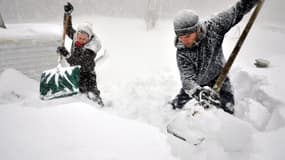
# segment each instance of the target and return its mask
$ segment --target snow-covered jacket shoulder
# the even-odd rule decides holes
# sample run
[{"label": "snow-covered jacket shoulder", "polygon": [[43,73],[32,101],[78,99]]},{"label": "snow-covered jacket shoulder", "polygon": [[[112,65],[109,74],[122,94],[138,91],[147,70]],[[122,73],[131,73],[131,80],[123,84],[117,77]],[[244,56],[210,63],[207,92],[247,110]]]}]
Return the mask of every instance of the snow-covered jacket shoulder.
[{"label": "snow-covered jacket shoulder", "polygon": [[199,34],[198,43],[191,48],[185,47],[176,37],[175,41],[175,45],[177,49],[177,55],[176,53],[177,63],[180,73],[180,77],[182,82],[182,86],[184,90],[190,90],[200,85],[204,85],[215,79],[219,74],[225,63],[225,60],[222,48],[222,44],[224,39],[224,36],[230,29],[232,27],[240,21],[244,15],[250,11],[259,0],[240,0],[232,7],[228,10],[224,11],[210,19],[203,22],[201,22],[201,33]]},{"label": "snow-covered jacket shoulder", "polygon": [[221,12],[215,16],[209,19],[208,21],[211,26],[211,31],[214,31],[220,35],[224,35],[225,34],[235,25],[240,22],[244,15],[250,11],[259,1],[260,0],[239,0],[236,4],[227,10]]},{"label": "snow-covered jacket shoulder", "polygon": [[102,47],[101,42],[97,35],[95,34],[94,33],[91,39],[84,47],[87,49],[89,49],[96,53],[100,51],[101,47]]}]

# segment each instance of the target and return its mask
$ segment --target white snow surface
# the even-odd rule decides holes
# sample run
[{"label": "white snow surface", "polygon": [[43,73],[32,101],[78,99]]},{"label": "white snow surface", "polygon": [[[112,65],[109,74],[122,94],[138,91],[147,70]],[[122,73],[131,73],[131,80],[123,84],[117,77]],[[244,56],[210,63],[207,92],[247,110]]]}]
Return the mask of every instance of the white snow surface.
[{"label": "white snow surface", "polygon": [[[0,159],[7,160],[24,159],[29,160],[48,159],[46,160],[91,159],[110,160],[108,159],[125,160],[142,159],[165,160],[176,159],[187,160],[191,159],[200,160],[267,160],[271,159],[278,160],[284,159],[285,136],[285,107],[284,102],[285,88],[283,84],[285,80],[284,72],[285,66],[283,62],[285,57],[283,41],[285,36],[284,26],[276,26],[263,23],[255,24],[246,41],[230,73],[231,80],[234,86],[237,112],[235,116],[229,115],[220,110],[206,112],[197,122],[205,132],[209,138],[199,146],[190,145],[166,133],[166,126],[171,119],[182,112],[172,109],[166,102],[171,100],[177,93],[181,86],[175,58],[174,35],[172,20],[164,20],[159,22],[159,26],[153,30],[147,32],[143,19],[114,18],[97,16],[89,17],[79,17],[73,16],[75,26],[84,20],[93,23],[95,33],[99,36],[109,54],[96,67],[98,86],[106,103],[110,103],[111,107],[101,108],[89,101],[83,95],[47,101],[41,101],[39,97],[39,81],[30,78],[19,71],[12,68],[6,68],[0,75]],[[7,24],[8,30],[0,29],[0,42],[11,45],[15,42],[20,43],[28,39],[50,40],[54,38],[61,39],[61,28],[59,24],[52,23]],[[226,37],[224,45],[224,52],[228,57],[237,39],[239,26],[231,30]],[[271,62],[269,68],[255,68],[254,63],[256,58],[265,58]],[[21,52],[26,52],[24,47]]]}]

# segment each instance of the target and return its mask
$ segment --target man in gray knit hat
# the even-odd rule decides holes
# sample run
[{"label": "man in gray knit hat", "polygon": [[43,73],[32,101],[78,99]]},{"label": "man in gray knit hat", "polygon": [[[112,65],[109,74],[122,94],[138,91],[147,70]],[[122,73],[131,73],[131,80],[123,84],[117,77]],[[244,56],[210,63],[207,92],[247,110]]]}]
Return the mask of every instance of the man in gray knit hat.
[{"label": "man in gray knit hat", "polygon": [[225,34],[235,25],[240,22],[244,15],[250,11],[258,2],[260,0],[239,0],[236,4],[229,9],[220,13],[206,21],[201,22],[198,15],[194,12],[190,10],[183,10],[177,13],[174,19],[174,28],[176,36],[175,45],[177,49],[177,53],[176,57],[182,83],[182,88],[179,93],[171,103],[173,109],[182,108],[190,100],[194,97],[197,97],[201,91],[211,92],[210,95],[214,95],[220,102],[218,106],[216,106],[233,115],[234,111],[234,96],[229,78],[226,79],[221,89],[219,96],[211,89],[219,75],[225,63],[225,60],[222,48],[222,44]]}]

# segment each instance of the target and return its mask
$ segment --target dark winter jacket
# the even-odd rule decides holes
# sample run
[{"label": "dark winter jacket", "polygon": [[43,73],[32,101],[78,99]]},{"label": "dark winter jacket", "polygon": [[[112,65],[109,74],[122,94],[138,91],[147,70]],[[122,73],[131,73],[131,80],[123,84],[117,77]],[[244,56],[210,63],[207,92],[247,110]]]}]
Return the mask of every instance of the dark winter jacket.
[{"label": "dark winter jacket", "polygon": [[95,58],[97,53],[101,48],[101,43],[97,36],[93,33],[94,34],[90,36],[91,38],[88,43],[83,46],[85,47],[76,47],[75,44],[77,31],[73,29],[72,24],[71,15],[68,23],[67,34],[73,41],[72,45],[71,52],[67,57],[66,59],[68,63],[72,66],[76,65],[80,65],[81,67],[81,72],[92,72],[94,71],[95,63]]},{"label": "dark winter jacket", "polygon": [[[220,13],[207,21],[201,22],[202,30],[198,37],[198,42],[191,48],[187,48],[180,42],[176,39],[175,45],[177,49],[177,55],[176,55],[178,67],[180,71],[180,73],[182,84],[184,90],[188,91],[198,86],[207,84],[218,76],[223,67],[225,63],[225,59],[223,53],[222,47],[222,43],[224,39],[225,34],[235,25],[240,22],[244,15],[247,13],[257,4],[258,0],[239,0],[234,6],[227,10]],[[230,83],[226,83],[228,84],[224,84],[225,90],[231,91]]]}]

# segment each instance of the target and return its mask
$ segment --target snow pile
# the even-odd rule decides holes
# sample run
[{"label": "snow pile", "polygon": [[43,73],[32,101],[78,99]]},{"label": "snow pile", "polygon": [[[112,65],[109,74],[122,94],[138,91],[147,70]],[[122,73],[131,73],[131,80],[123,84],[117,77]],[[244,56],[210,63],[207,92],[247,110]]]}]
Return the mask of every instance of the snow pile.
[{"label": "snow pile", "polygon": [[116,159],[120,160],[131,159],[145,160],[146,159],[175,160],[170,151],[170,147],[167,143],[166,136],[160,133],[158,129],[137,121],[123,119],[103,111],[101,111],[87,104],[81,103],[70,103],[41,109],[33,108],[14,107],[13,110],[7,109],[1,109],[0,116],[0,135],[1,139],[0,150],[1,159],[32,159],[60,160],[65,159]]},{"label": "snow pile", "polygon": [[36,91],[40,90],[38,88],[39,83],[36,81],[31,79],[19,72],[13,69],[7,69],[1,73],[0,78],[0,104],[11,103],[27,99],[38,99],[39,97],[38,92]]},{"label": "snow pile", "polygon": [[[268,112],[263,116],[259,109],[253,109],[260,107],[254,99],[243,97],[245,100],[253,103],[239,103],[238,107],[250,108],[244,114],[243,120],[229,115],[220,110],[216,110],[208,112],[204,112],[192,123],[207,136],[207,140],[200,145],[196,147],[189,145],[178,139],[166,134],[165,131],[161,132],[165,127],[166,122],[172,117],[184,113],[169,110],[160,101],[149,98],[152,102],[147,102],[144,98],[140,99],[133,94],[134,98],[133,102],[123,107],[119,104],[126,101],[123,99],[114,103],[113,108],[107,108],[101,111],[87,103],[81,102],[76,97],[56,100],[51,102],[42,102],[34,97],[38,97],[38,93],[37,82],[12,69],[8,69],[0,75],[1,98],[2,102],[0,116],[1,141],[2,147],[1,158],[8,159],[16,159],[21,156],[24,159],[36,159],[40,158],[47,159],[69,159],[73,157],[88,159],[92,159],[96,158],[105,159],[113,158],[120,159],[168,159],[176,159],[172,156],[176,156],[181,159],[227,159],[230,157],[235,157],[235,159],[271,159],[282,159],[284,152],[274,147],[282,148],[284,145],[283,139],[285,119],[285,110],[281,108],[274,109],[273,113]],[[130,86],[134,93],[147,96],[149,93],[159,91],[159,88],[148,89],[144,90],[140,87],[135,89]],[[121,113],[125,112],[124,116],[127,116],[138,120],[126,120],[110,114],[109,112]],[[26,97],[15,100],[11,91]],[[262,131],[258,131],[258,124],[260,120],[266,125],[262,125]],[[145,121],[160,128],[152,127],[140,121]],[[13,85],[17,81],[16,78],[21,80],[22,84]],[[185,122],[187,125],[177,124],[184,128],[190,123]],[[255,81],[251,85],[257,84],[252,76],[249,80]],[[19,102],[25,102],[24,109]],[[144,100],[146,106],[141,106]],[[3,103],[6,97],[7,103]],[[263,131],[268,128],[271,131]],[[244,88],[242,86],[241,93]]]},{"label": "snow pile", "polygon": [[266,81],[266,77],[263,77],[255,75],[252,76],[248,73],[244,71],[240,71],[235,75],[233,75],[233,82],[236,86],[240,86],[239,89],[236,89],[236,101],[237,105],[236,109],[237,109],[236,115],[241,118],[246,120],[252,123],[254,127],[258,128],[258,129],[262,130],[266,127],[268,120],[271,116],[270,112],[275,109],[279,106],[283,104],[273,97],[270,96],[263,88],[263,87],[267,85]]}]

